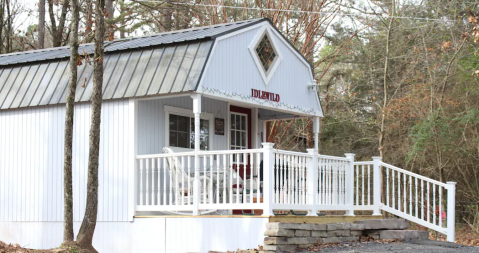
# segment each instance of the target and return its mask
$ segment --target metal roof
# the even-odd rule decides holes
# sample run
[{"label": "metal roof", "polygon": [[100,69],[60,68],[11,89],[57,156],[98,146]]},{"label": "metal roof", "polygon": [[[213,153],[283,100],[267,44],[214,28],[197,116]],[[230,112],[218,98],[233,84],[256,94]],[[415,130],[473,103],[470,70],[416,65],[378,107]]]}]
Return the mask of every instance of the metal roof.
[{"label": "metal roof", "polygon": [[[138,37],[109,41],[105,42],[105,51],[106,53],[130,49],[134,49],[176,43],[193,41],[205,39],[213,39],[224,34],[264,21],[268,19],[253,19],[251,20],[202,27],[157,34],[149,36]],[[0,66],[47,60],[68,58],[70,55],[70,49],[67,45],[66,47],[61,47],[37,50],[0,55]],[[94,43],[84,44],[79,46],[79,54],[93,54],[94,50]]]},{"label": "metal roof", "polygon": [[[103,99],[125,98],[194,90],[206,61],[207,56],[212,46],[213,40],[197,42],[183,43],[175,45],[137,50],[121,51],[105,55],[104,62],[103,91]],[[66,90],[69,80],[69,59],[59,60],[44,61],[37,63],[7,66],[0,69],[0,109],[66,103]],[[93,65],[87,63],[78,67],[78,81],[75,102],[91,101],[93,81]]]},{"label": "metal roof", "polygon": [[[195,90],[214,42],[214,38],[266,20],[258,19],[220,25],[190,29],[144,37],[113,41],[105,43],[105,48],[103,86],[103,99],[127,98],[169,93],[174,93]],[[4,55],[0,55],[0,109],[4,109],[65,103],[66,99],[66,92],[69,80],[69,47],[62,47]],[[93,81],[93,65],[87,63],[78,67],[78,81],[75,102],[91,101]],[[92,44],[80,45],[79,53],[91,54],[94,48]]]}]

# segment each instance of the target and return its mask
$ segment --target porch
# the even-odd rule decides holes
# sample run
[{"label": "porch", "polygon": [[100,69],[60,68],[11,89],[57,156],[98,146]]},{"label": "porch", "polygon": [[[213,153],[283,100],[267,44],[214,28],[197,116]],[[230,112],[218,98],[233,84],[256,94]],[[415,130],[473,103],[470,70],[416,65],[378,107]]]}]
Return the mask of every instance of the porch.
[{"label": "porch", "polygon": [[[134,211],[135,217],[173,215],[185,215],[192,216],[236,215],[272,217],[281,217],[281,210],[317,218],[320,211],[342,211],[346,217],[353,217],[356,212],[378,216],[385,211],[447,235],[449,241],[454,240],[454,212],[455,182],[445,184],[396,167],[381,161],[380,157],[373,157],[371,161],[355,161],[354,154],[348,153],[343,157],[322,155],[317,153],[319,125],[319,117],[313,117],[313,127],[315,147],[304,152],[297,152],[275,149],[272,143],[263,142],[266,122],[278,118],[308,117],[262,107],[195,94],[190,96],[168,97],[133,101],[133,105],[137,113],[134,170],[134,189],[131,193],[135,200]],[[224,129],[223,136],[212,122],[222,117]],[[178,117],[186,117],[183,122],[178,122]],[[186,132],[186,138],[178,137]],[[182,131],[179,126],[186,124]]]}]

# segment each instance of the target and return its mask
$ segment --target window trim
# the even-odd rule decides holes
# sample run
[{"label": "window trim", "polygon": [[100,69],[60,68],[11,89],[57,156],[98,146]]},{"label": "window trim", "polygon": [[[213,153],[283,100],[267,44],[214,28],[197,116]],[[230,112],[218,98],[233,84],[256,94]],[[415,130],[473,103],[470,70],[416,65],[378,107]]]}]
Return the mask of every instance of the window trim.
[{"label": "window trim", "polygon": [[[165,117],[164,119],[165,123],[165,147],[169,147],[170,146],[169,139],[169,115],[171,114],[180,116],[189,117],[194,119],[194,115],[193,110],[165,105],[164,107]],[[214,115],[210,113],[204,112],[202,112],[200,118],[205,120],[209,120],[208,128],[209,132],[209,137],[208,144],[210,148],[209,150],[214,150],[213,141],[212,141],[214,134]],[[193,150],[194,149],[188,148],[189,149]]]},{"label": "window trim", "polygon": [[[248,138],[249,134],[251,134],[248,130],[248,114],[236,112],[230,112],[229,122],[230,120],[229,127],[229,132],[230,138],[234,138],[233,137],[231,133],[233,130],[237,131],[234,129],[232,129],[232,126],[231,115],[236,115],[245,116],[246,120],[246,130],[243,132],[246,132],[246,148],[244,149],[249,149],[249,145]],[[228,144],[229,150],[232,150],[231,139],[230,139]],[[239,147],[239,145],[235,145],[233,146]],[[240,130],[238,131],[242,131],[244,130]]]},{"label": "window trim", "polygon": [[[258,69],[266,87],[274,75],[274,73],[278,67],[283,58],[283,56],[277,45],[278,43],[274,37],[273,37],[269,27],[263,26],[256,35],[251,43],[248,48],[257,68]],[[277,56],[272,62],[268,71],[265,71],[264,67],[262,64],[256,51],[256,49],[259,44],[264,36],[268,36],[268,38]]]}]

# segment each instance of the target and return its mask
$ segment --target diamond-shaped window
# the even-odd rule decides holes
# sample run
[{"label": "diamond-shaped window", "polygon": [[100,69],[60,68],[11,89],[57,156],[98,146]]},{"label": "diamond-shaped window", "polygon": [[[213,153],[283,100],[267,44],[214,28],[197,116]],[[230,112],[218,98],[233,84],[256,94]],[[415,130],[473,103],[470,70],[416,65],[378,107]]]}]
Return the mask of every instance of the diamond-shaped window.
[{"label": "diamond-shaped window", "polygon": [[264,34],[262,39],[261,40],[258,44],[255,50],[263,67],[266,73],[269,70],[277,55],[274,48],[271,43],[269,37],[265,34]]}]

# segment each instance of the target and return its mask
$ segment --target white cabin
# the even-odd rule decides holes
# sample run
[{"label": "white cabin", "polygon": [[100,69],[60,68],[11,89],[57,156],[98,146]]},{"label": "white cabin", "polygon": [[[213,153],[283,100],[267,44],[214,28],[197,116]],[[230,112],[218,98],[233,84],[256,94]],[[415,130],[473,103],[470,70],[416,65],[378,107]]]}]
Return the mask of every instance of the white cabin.
[{"label": "white cabin", "polygon": [[[355,162],[353,153],[340,158],[317,154],[319,119],[323,115],[310,64],[267,19],[257,19],[120,40],[105,43],[104,78],[99,175],[99,196],[98,221],[94,238],[94,247],[100,252],[199,252],[253,248],[263,244],[264,225],[279,210],[307,211],[309,216],[316,216],[318,211],[339,210],[350,216],[357,210],[366,210],[377,216],[382,209],[453,237],[455,221],[436,219],[436,211],[446,210],[441,198],[454,198],[454,184],[438,182],[381,162],[379,157],[370,162]],[[69,47],[62,47],[10,54],[0,56],[0,240],[32,248],[52,248],[61,244],[63,212],[63,143],[66,91],[69,73]],[[93,65],[85,63],[79,66],[74,125],[73,160],[74,221],[77,234],[85,209]],[[303,153],[278,150],[264,140],[266,120],[312,117],[314,125],[315,148]],[[80,45],[79,53],[93,54],[93,44]],[[380,187],[380,171],[388,174],[387,186]],[[381,192],[387,190],[387,203],[381,203]],[[448,218],[455,206],[447,206]],[[407,187],[416,189],[415,199]],[[441,197],[442,189],[449,195]],[[428,207],[424,217],[424,202]],[[427,196],[422,191],[427,186]]]}]

